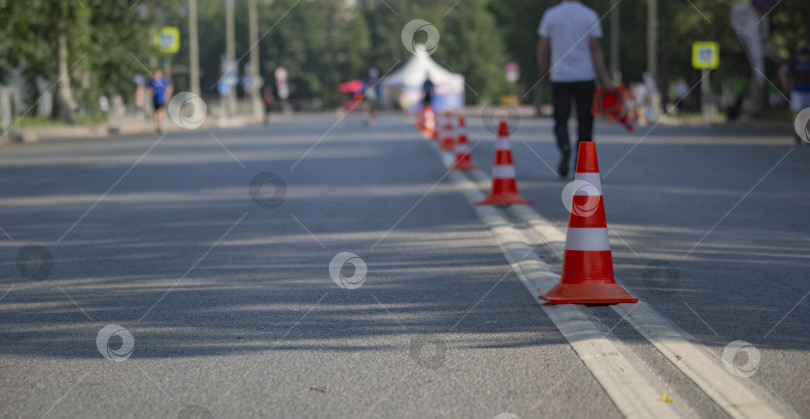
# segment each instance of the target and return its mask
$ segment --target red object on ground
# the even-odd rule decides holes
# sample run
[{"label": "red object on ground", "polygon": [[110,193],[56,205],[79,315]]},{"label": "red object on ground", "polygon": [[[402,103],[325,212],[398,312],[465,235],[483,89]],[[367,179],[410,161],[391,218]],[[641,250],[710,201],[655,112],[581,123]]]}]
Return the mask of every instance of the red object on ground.
[{"label": "red object on ground", "polygon": [[475,203],[477,205],[501,205],[524,204],[532,204],[533,202],[526,199],[518,193],[509,136],[508,124],[502,120],[499,125],[498,139],[496,144],[495,163],[493,168],[492,187],[490,195],[483,201]]},{"label": "red object on ground", "polygon": [[599,172],[595,144],[591,142],[581,142],[579,151],[575,177],[575,191],[571,208],[560,282],[539,298],[553,304],[567,304],[571,303],[592,304],[634,303],[639,300],[631,295],[615,281]]}]

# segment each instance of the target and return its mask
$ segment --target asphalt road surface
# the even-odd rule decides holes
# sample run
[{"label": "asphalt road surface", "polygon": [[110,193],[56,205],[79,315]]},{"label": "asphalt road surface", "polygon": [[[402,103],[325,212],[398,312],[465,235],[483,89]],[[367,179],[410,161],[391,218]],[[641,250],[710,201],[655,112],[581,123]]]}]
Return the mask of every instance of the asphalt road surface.
[{"label": "asphalt road surface", "polygon": [[[103,140],[64,140],[0,148],[0,417],[383,417],[622,417],[622,410],[521,282],[493,236],[450,179],[435,151],[401,115],[389,114],[375,127],[366,127],[359,116],[313,115],[277,121],[273,126],[214,131],[186,131]],[[616,126],[599,122],[596,135],[616,275],[620,283],[688,335],[719,362],[729,343],[742,339],[754,348],[742,361],[754,373],[739,379],[768,395],[784,416],[810,417],[810,328],[810,234],[810,147],[792,147],[791,132],[652,126],[626,133]],[[568,214],[560,195],[567,182],[554,174],[558,159],[549,119],[514,119],[512,141],[521,193],[537,202],[531,207],[565,231]],[[662,381],[676,411],[683,417],[724,417],[728,414],[609,307],[589,307],[584,311],[637,362],[634,367]],[[486,119],[471,113],[468,122],[474,157],[486,172],[491,169],[495,137]],[[559,261],[548,260],[549,269],[559,271]]]}]

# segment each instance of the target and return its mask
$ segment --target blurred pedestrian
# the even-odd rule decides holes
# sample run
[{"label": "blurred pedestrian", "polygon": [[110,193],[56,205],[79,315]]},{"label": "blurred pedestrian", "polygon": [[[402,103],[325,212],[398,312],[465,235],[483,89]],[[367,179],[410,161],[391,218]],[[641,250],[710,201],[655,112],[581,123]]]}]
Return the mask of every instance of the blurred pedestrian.
[{"label": "blurred pedestrian", "polygon": [[681,113],[685,113],[688,109],[688,97],[690,88],[686,81],[683,77],[679,77],[676,82],[673,89],[674,96],[676,100],[676,106],[680,114]]},{"label": "blurred pedestrian", "polygon": [[634,82],[630,84],[632,96],[634,97],[634,101],[636,105],[636,109],[637,121],[640,126],[645,126],[647,123],[649,115],[649,110],[651,102],[651,93],[648,85],[643,82]]},{"label": "blurred pedestrian", "polygon": [[127,111],[124,101],[124,99],[120,93],[116,92],[112,94],[111,101],[111,112],[113,117],[119,119],[126,115]]},{"label": "blurred pedestrian", "polygon": [[633,92],[633,88],[635,83],[629,83],[629,89],[625,91],[623,99],[624,99],[624,109],[626,109],[628,121],[636,121],[638,116],[637,111],[638,106]]},{"label": "blurred pedestrian", "polygon": [[423,108],[430,107],[432,108],[432,97],[434,88],[434,84],[427,73],[423,86]]},{"label": "blurred pedestrian", "polygon": [[166,98],[171,96],[173,86],[169,83],[167,79],[163,77],[163,73],[161,69],[158,68],[154,70],[153,74],[148,83],[152,95],[154,110],[154,116],[156,127],[158,133],[164,133],[165,108]]},{"label": "blurred pedestrian", "polygon": [[743,104],[749,89],[750,85],[749,77],[743,74],[738,69],[730,79],[730,82],[734,92],[735,98],[735,111],[739,118],[743,112]]},{"label": "blurred pedestrian", "polygon": [[[799,51],[796,55],[785,63],[780,69],[779,75],[783,88],[790,93],[790,108],[794,115],[794,119],[802,109],[810,108],[810,46],[806,46]],[[796,145],[802,145],[802,139],[797,133],[794,138]]]},{"label": "blurred pedestrian", "polygon": [[[551,79],[555,126],[554,130],[562,157],[558,166],[559,175],[564,178],[568,175],[571,150],[567,123],[570,116],[572,99],[576,107],[578,126],[578,141],[592,141],[593,117],[591,110],[595,88],[594,80],[598,74],[605,89],[612,90],[613,86],[604,63],[604,56],[599,40],[603,35],[598,14],[592,9],[575,0],[564,0],[559,4],[548,9],[543,15],[538,30],[539,40],[537,48],[537,57],[542,81],[547,77]],[[551,65],[549,69],[549,50],[551,54]]]},{"label": "blurred pedestrian", "polygon": [[657,83],[651,73],[646,70],[642,75],[643,82],[647,88],[648,93],[648,97],[646,113],[646,120],[651,120],[656,119],[659,114],[660,116],[661,102],[661,96],[658,89]]},{"label": "blurred pedestrian", "polygon": [[732,122],[737,119],[738,119],[739,115],[735,106],[736,102],[736,98],[733,87],[729,79],[727,79],[722,81],[721,89],[720,103],[726,114],[726,118],[727,122]]},{"label": "blurred pedestrian", "polygon": [[262,98],[264,105],[265,109],[264,118],[264,125],[269,125],[271,121],[271,116],[272,108],[274,104],[274,99],[272,91],[272,86],[268,84],[265,84],[262,90]]},{"label": "blurred pedestrian", "polygon": [[379,70],[374,67],[369,69],[368,77],[364,84],[365,86],[365,100],[368,107],[369,117],[365,125],[372,126],[376,125],[378,118],[378,112],[379,106],[378,102],[379,94]]},{"label": "blurred pedestrian", "polygon": [[133,81],[136,87],[135,90],[135,114],[139,116],[146,116],[147,112],[145,108],[145,81],[144,77],[140,74],[136,74],[133,79]]},{"label": "blurred pedestrian", "polygon": [[99,109],[106,117],[110,110],[110,102],[107,96],[103,95],[101,96],[100,96],[98,101],[99,103]]}]

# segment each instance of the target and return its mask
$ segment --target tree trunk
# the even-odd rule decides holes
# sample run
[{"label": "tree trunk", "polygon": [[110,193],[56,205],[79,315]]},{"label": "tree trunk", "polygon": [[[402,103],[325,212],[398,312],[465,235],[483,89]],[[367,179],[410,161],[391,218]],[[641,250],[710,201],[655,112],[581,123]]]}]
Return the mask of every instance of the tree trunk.
[{"label": "tree trunk", "polygon": [[73,121],[73,100],[70,82],[71,78],[69,74],[67,38],[66,31],[63,30],[59,36],[58,41],[58,80],[57,97],[53,110],[52,117],[65,120],[72,123]]},{"label": "tree trunk", "polygon": [[672,55],[670,51],[666,50],[663,55],[662,60],[662,73],[658,87],[661,97],[661,102],[663,106],[662,110],[664,114],[667,112],[666,105],[671,99],[669,95],[670,75],[672,71]]}]

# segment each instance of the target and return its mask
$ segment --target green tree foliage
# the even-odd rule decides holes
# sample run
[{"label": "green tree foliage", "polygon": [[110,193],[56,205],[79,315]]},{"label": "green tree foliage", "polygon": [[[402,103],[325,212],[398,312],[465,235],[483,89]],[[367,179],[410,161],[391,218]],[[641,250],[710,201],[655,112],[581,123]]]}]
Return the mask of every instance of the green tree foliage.
[{"label": "green tree foliage", "polygon": [[522,96],[533,87],[539,78],[537,61],[536,57],[537,31],[543,11],[559,2],[555,0],[542,0],[530,2],[519,0],[490,1],[490,8],[496,20],[497,27],[502,35],[505,47],[505,54],[508,60],[518,63],[521,71],[518,92]]},{"label": "green tree foliage", "polygon": [[466,96],[469,101],[488,102],[507,91],[504,72],[505,58],[505,45],[494,18],[487,9],[488,0],[468,0],[462,4],[459,4],[446,14],[443,23],[441,50],[437,53],[440,64],[450,68],[455,72],[465,75],[468,86]]},{"label": "green tree foliage", "polygon": [[[0,32],[0,48],[4,58],[2,78],[6,77],[11,68],[22,68],[31,85],[36,77],[42,77],[53,83],[64,83],[82,113],[91,114],[97,111],[99,96],[114,90],[126,95],[131,91],[132,75],[143,71],[130,54],[142,56],[154,51],[147,35],[151,19],[142,19],[130,9],[130,2],[125,0],[30,0],[26,1],[0,0],[0,13],[7,25],[5,31]],[[67,74],[61,74],[59,67],[60,36],[66,37]],[[62,104],[57,101],[54,112],[68,117]],[[170,2],[154,0],[146,3],[155,6]],[[27,98],[30,103],[37,99],[35,92],[33,97]]]}]

